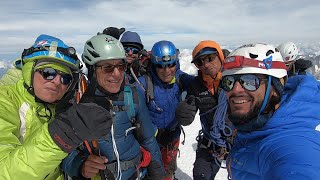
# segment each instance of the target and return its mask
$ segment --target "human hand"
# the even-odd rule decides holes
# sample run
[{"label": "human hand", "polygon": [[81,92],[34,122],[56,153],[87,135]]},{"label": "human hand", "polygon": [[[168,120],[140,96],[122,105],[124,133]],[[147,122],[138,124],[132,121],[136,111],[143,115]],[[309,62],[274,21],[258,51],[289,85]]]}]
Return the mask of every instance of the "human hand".
[{"label": "human hand", "polygon": [[187,126],[191,124],[193,121],[195,117],[196,111],[197,113],[197,108],[195,104],[195,96],[192,95],[186,99],[185,100],[180,102],[177,107],[176,112],[176,118],[179,123],[183,126]]},{"label": "human hand", "polygon": [[85,162],[83,164],[81,168],[81,175],[86,178],[91,178],[95,176],[99,171],[100,170],[105,170],[106,168],[105,163],[106,163],[109,161],[105,158],[107,157],[101,156],[101,157],[94,155],[89,155],[89,156]]},{"label": "human hand", "polygon": [[[120,37],[123,32],[125,32],[125,28],[124,28],[108,27],[104,29],[102,33],[103,34],[109,35],[119,40]],[[98,34],[100,34],[99,32]]]}]

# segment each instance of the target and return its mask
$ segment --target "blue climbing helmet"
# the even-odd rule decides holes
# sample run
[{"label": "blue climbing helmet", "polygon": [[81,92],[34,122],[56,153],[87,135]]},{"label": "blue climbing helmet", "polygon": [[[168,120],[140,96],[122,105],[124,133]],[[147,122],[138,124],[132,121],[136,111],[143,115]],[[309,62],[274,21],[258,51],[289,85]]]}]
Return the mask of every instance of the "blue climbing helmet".
[{"label": "blue climbing helmet", "polygon": [[50,35],[41,34],[35,41],[33,45],[29,48],[24,50],[22,54],[22,60],[23,64],[24,64],[31,61],[38,61],[36,62],[48,61],[49,58],[51,60],[50,61],[59,63],[64,65],[68,67],[73,71],[79,71],[80,62],[77,56],[75,48],[71,47],[67,45],[61,40],[55,37],[49,36]]},{"label": "blue climbing helmet", "polygon": [[158,64],[163,65],[176,63],[178,61],[178,57],[179,53],[176,47],[172,42],[164,40],[163,40],[154,44],[151,51],[151,62],[154,64]]}]

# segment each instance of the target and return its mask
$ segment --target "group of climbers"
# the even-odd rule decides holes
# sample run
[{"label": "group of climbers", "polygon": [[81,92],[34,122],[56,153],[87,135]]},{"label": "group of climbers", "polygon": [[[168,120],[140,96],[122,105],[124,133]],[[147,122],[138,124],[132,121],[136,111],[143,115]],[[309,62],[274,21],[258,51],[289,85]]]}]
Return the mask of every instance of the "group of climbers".
[{"label": "group of climbers", "polygon": [[[15,61],[15,68],[10,70],[0,81],[1,86],[0,113],[1,134],[0,163],[1,179],[65,179],[69,177],[77,179],[89,178],[94,179],[176,179],[177,162],[182,126],[187,126],[192,123],[198,110],[200,115],[201,129],[197,138],[196,157],[193,170],[193,179],[213,179],[221,166],[221,161],[226,159],[230,178],[243,179],[279,178],[283,175],[288,178],[317,177],[316,173],[318,158],[313,158],[309,155],[318,153],[319,123],[316,115],[312,116],[306,112],[312,103],[318,103],[319,83],[309,76],[295,76],[286,83],[287,70],[293,69],[294,75],[305,74],[305,69],[297,65],[298,50],[294,43],[285,43],[276,48],[270,45],[260,44],[250,44],[242,46],[231,53],[212,40],[205,40],[196,45],[192,53],[192,62],[198,70],[198,75],[194,77],[181,71],[179,63],[179,50],[171,41],[163,40],[156,42],[150,51],[145,50],[139,34],[122,28],[109,27],[86,40],[80,61],[74,48],[69,46],[59,39],[48,35],[40,35],[31,47],[23,51],[21,57]],[[301,106],[298,115],[295,110],[290,114],[284,111],[296,105],[287,98],[294,98]],[[284,115],[294,123],[280,121]],[[303,147],[308,154],[302,155],[298,147]],[[310,91],[310,97],[305,97],[301,91]],[[284,150],[274,151],[281,145],[286,146]],[[187,91],[186,99],[182,99],[182,91]],[[306,138],[298,135],[307,132]],[[295,149],[294,153],[289,153],[289,149]],[[288,139],[284,133],[293,136]],[[298,137],[299,143],[292,140]],[[310,121],[302,123],[303,118]],[[310,168],[300,166],[304,163]],[[310,173],[305,176],[304,171]],[[81,71],[86,67],[86,72]],[[254,158],[250,157],[254,153]]]}]

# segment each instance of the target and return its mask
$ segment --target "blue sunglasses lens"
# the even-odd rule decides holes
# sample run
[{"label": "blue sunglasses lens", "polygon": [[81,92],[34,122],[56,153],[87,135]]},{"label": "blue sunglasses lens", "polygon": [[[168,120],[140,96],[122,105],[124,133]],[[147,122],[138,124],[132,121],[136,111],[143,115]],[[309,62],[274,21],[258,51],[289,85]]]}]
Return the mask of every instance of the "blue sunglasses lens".
[{"label": "blue sunglasses lens", "polygon": [[37,70],[42,76],[42,77],[47,80],[53,80],[59,73],[61,77],[61,83],[65,85],[69,85],[73,80],[72,76],[70,74],[60,73],[56,70],[52,68],[46,68]]},{"label": "blue sunglasses lens", "polygon": [[126,47],[125,50],[126,53],[129,53],[131,50],[132,54],[137,54],[141,51],[136,48],[130,47]]}]

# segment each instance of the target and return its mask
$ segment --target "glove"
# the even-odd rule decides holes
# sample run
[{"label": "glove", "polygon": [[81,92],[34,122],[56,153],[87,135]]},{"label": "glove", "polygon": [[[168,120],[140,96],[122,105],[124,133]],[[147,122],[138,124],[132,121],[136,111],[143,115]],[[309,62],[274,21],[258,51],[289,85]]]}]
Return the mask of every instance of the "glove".
[{"label": "glove", "polygon": [[201,113],[204,113],[210,110],[218,104],[215,98],[213,97],[197,97],[195,102],[197,107],[200,109]]},{"label": "glove", "polygon": [[[119,28],[121,29],[114,27],[108,27],[104,29],[102,33],[103,34],[109,35],[119,40],[120,37],[123,32],[125,32],[125,28]],[[99,32],[98,34],[100,34]]]},{"label": "glove", "polygon": [[108,111],[109,107],[103,107],[98,105],[94,103],[79,103],[72,106],[66,111],[56,115],[55,119],[48,125],[49,132],[52,138],[57,145],[65,152],[69,153],[75,149],[85,140],[91,141],[95,139],[106,138],[110,132],[112,124],[112,116],[109,110]]},{"label": "glove", "polygon": [[181,124],[183,126],[187,126],[191,124],[193,121],[195,117],[197,110],[195,99],[195,96],[191,95],[188,99],[185,100],[180,102],[176,110],[176,118],[180,125]]}]

